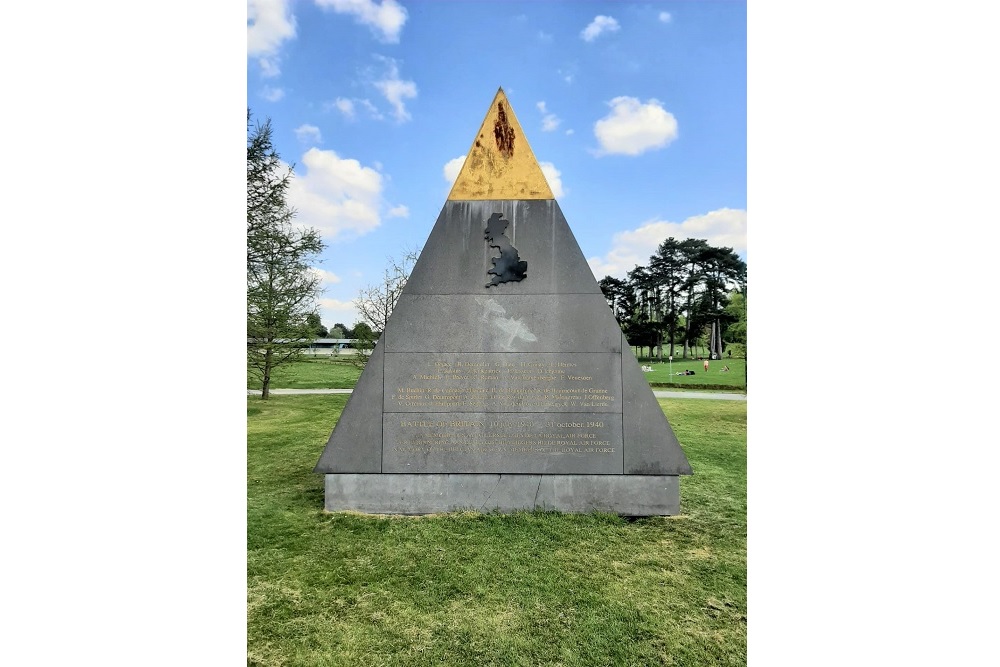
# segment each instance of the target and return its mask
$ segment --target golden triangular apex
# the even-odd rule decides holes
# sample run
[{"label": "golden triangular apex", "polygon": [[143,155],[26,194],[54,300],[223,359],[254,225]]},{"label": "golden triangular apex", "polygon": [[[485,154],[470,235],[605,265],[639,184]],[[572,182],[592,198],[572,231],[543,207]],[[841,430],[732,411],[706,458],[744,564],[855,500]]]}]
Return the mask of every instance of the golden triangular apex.
[{"label": "golden triangular apex", "polygon": [[552,192],[502,88],[497,93],[469,150],[464,164],[450,192],[448,200],[539,200],[554,199]]}]

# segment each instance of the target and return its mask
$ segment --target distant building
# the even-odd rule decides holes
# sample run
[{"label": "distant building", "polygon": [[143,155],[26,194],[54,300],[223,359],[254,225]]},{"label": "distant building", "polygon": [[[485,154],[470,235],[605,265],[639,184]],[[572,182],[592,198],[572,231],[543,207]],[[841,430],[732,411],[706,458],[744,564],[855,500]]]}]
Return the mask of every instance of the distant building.
[{"label": "distant building", "polygon": [[[317,338],[303,350],[303,353],[309,355],[325,355],[352,354],[355,352],[354,345],[357,339]],[[248,338],[248,345],[253,343]]]},{"label": "distant building", "polygon": [[305,351],[306,354],[315,355],[329,355],[349,353],[353,353],[353,345],[356,339],[317,338],[312,343]]}]

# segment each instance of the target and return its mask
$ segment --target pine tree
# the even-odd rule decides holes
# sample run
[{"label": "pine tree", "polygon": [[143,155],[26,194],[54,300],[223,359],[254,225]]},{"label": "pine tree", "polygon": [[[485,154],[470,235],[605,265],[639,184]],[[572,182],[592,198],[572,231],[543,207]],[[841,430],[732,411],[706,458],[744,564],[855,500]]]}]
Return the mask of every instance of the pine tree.
[{"label": "pine tree", "polygon": [[248,109],[247,174],[247,351],[249,371],[261,381],[261,399],[268,399],[273,369],[297,358],[315,337],[315,330],[310,325],[308,316],[315,313],[315,301],[320,292],[320,277],[310,267],[324,247],[318,230],[297,228],[291,224],[296,212],[287,205],[287,192],[293,168],[283,169],[280,158],[273,146],[270,119],[251,128],[251,114]]}]

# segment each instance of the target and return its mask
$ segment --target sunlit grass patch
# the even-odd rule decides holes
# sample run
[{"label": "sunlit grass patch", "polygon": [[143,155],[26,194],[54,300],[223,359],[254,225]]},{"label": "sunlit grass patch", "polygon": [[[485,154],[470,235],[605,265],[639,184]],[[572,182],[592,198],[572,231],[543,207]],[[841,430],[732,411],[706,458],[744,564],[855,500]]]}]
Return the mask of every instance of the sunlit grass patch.
[{"label": "sunlit grass patch", "polygon": [[410,517],[323,512],[323,477],[311,472],[346,401],[343,395],[274,396],[267,402],[248,396],[248,665],[745,665],[746,659],[746,402],[660,399],[696,474],[681,479],[681,516],[628,519],[603,513],[572,515],[543,511],[506,514],[470,512]]}]

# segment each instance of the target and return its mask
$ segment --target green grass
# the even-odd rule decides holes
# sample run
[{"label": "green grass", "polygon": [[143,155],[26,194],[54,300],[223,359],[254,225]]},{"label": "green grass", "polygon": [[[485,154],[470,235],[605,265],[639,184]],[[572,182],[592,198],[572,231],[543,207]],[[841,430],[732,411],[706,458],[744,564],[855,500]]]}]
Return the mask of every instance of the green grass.
[{"label": "green grass", "polygon": [[[746,359],[732,358],[734,359],[713,360],[709,362],[709,372],[704,372],[703,361],[691,360],[668,362],[646,361],[639,364],[654,368],[652,372],[643,373],[651,385],[657,388],[699,388],[728,389],[743,392],[747,391]],[[686,370],[694,370],[696,375],[688,376],[679,376],[670,374],[680,372]],[[723,366],[728,366],[729,371],[722,372]]]},{"label": "green grass", "polygon": [[473,665],[746,665],[746,402],[661,399],[696,474],[681,478],[681,515],[627,520],[608,514],[568,515],[551,512],[499,514],[462,513],[424,517],[392,517],[323,512],[322,476],[311,473],[347,395],[274,396],[267,402],[248,397],[248,665]]},{"label": "green grass", "polygon": [[[317,356],[308,357],[286,364],[281,365],[273,370],[271,380],[271,388],[317,389],[322,388],[353,388],[361,374],[361,370],[352,364],[346,356]],[[260,381],[251,375],[248,368],[247,389],[261,389]]]}]

